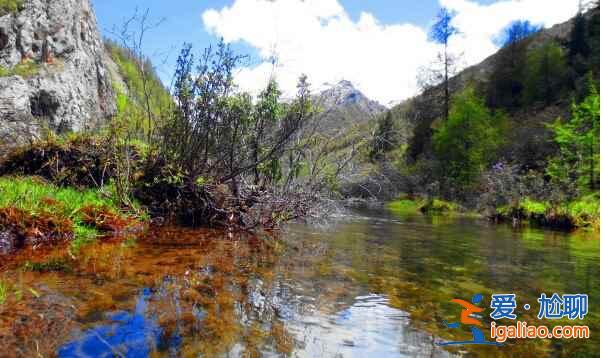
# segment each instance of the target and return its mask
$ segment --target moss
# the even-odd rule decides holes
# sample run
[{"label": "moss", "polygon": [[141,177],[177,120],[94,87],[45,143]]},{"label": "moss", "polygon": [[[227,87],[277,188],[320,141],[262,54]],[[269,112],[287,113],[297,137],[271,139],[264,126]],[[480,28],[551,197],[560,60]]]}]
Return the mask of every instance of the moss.
[{"label": "moss", "polygon": [[398,199],[400,200],[393,201],[387,204],[387,208],[396,214],[405,215],[411,214],[415,214],[419,212],[419,205],[416,201],[408,199]]},{"label": "moss", "polygon": [[460,212],[464,210],[457,204],[439,199],[432,199],[425,202],[424,204],[420,205],[419,210],[424,213],[434,213],[439,214]]},{"label": "moss", "polygon": [[15,66],[11,68],[7,68],[0,66],[0,77],[19,76],[25,78],[30,78],[35,76],[39,73],[40,69],[40,65],[33,61],[25,61],[27,62],[20,63]]},{"label": "moss", "polygon": [[527,220],[534,224],[547,227],[553,227],[566,229],[586,227],[599,228],[599,194],[595,193],[583,196],[573,201],[556,205],[552,205],[547,202],[536,201],[529,198],[522,199],[518,204],[513,206],[509,205],[500,207],[496,209],[497,218],[503,220],[516,218],[520,219]]},{"label": "moss", "polygon": [[15,13],[19,11],[21,9],[22,5],[22,0],[0,0],[0,16],[3,16],[11,13]]}]

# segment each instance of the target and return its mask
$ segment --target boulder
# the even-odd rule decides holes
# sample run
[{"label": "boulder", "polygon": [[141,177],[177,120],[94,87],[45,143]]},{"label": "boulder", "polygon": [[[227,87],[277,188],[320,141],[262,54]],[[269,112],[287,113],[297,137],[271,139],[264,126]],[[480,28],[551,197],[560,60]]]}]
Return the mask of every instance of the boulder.
[{"label": "boulder", "polygon": [[0,144],[20,143],[37,137],[47,128],[56,132],[75,131],[95,128],[115,113],[114,94],[107,65],[109,61],[98,28],[94,12],[88,0],[24,0],[19,10],[0,17],[0,65],[2,69],[0,79]]}]

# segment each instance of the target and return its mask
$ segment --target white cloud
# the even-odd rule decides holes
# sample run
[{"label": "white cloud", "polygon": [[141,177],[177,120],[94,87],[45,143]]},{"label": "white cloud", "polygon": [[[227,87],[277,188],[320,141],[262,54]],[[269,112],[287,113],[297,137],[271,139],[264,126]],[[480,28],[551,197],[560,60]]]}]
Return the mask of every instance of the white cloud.
[{"label": "white cloud", "polygon": [[[358,21],[353,21],[337,0],[235,0],[231,6],[205,11],[202,16],[205,29],[229,42],[242,41],[257,49],[263,62],[255,66],[243,68],[238,74],[236,79],[241,88],[255,93],[264,87],[273,70],[286,95],[292,95],[295,90],[296,80],[301,73],[306,73],[316,89],[325,82],[336,82],[342,79],[350,80],[367,95],[383,103],[406,98],[417,92],[416,73],[419,67],[429,63],[435,56],[438,46],[428,40],[428,30],[412,24],[382,24],[372,14],[365,12],[361,13]],[[475,64],[497,50],[494,40],[496,35],[513,20],[524,19],[549,26],[566,20],[575,14],[579,0],[506,0],[487,5],[480,5],[470,0],[439,0],[441,5],[457,12],[454,23],[462,33],[452,41],[452,46],[464,54],[465,65]],[[274,71],[270,61],[274,54],[278,57],[278,64]]]}]

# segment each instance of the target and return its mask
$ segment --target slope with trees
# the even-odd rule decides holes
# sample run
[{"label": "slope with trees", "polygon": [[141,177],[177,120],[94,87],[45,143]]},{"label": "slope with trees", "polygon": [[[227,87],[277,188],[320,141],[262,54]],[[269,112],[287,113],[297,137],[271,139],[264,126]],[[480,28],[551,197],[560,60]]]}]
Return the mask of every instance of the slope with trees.
[{"label": "slope with trees", "polygon": [[[501,48],[498,53],[450,78],[441,75],[435,85],[426,87],[422,94],[397,107],[393,123],[411,127],[409,139],[395,147],[374,146],[374,157],[381,166],[394,164],[396,193],[411,197],[435,198],[458,202],[463,206],[496,218],[529,218],[542,224],[568,227],[598,223],[599,161],[598,111],[599,67],[598,53],[592,51],[599,43],[599,5],[597,1],[586,11],[580,11],[572,20],[545,30],[526,21],[517,21],[509,25],[500,38]],[[439,16],[432,32],[452,36],[452,14],[447,12],[447,16]],[[389,118],[374,130],[379,131],[391,126]],[[439,42],[444,46],[446,36]]]}]

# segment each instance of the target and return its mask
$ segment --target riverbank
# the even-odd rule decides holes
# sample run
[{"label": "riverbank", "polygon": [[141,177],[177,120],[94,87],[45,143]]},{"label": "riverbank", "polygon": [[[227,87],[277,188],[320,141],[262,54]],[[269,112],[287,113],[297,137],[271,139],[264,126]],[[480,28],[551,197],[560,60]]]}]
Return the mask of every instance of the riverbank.
[{"label": "riverbank", "polygon": [[524,198],[515,204],[495,208],[487,213],[467,209],[459,204],[438,199],[410,198],[403,198],[386,203],[386,208],[398,214],[429,214],[453,216],[461,216],[478,217],[496,222],[507,222],[515,225],[527,223],[533,225],[548,228],[568,230],[584,228],[599,231],[599,194],[591,194],[583,196],[576,200],[555,205],[548,202],[540,202]]},{"label": "riverbank", "polygon": [[113,188],[109,186],[96,190],[91,189],[79,190],[69,187],[59,187],[39,177],[0,177],[0,254],[9,254],[28,246],[35,247],[68,243],[75,249],[86,243],[92,242],[99,238],[125,235],[141,230],[148,218],[140,208],[132,208],[125,210],[118,205],[114,197]]},{"label": "riverbank", "polygon": [[77,134],[66,137],[54,137],[12,150],[0,159],[0,254],[12,253],[25,246],[53,245],[62,242],[71,242],[76,246],[99,237],[115,235],[151,223],[224,229],[230,231],[248,231],[277,228],[281,223],[306,216],[317,198],[302,192],[278,194],[266,188],[237,183],[233,186],[211,177],[193,176],[151,151],[142,143],[129,143],[126,160],[115,156],[122,150],[107,137]]}]

